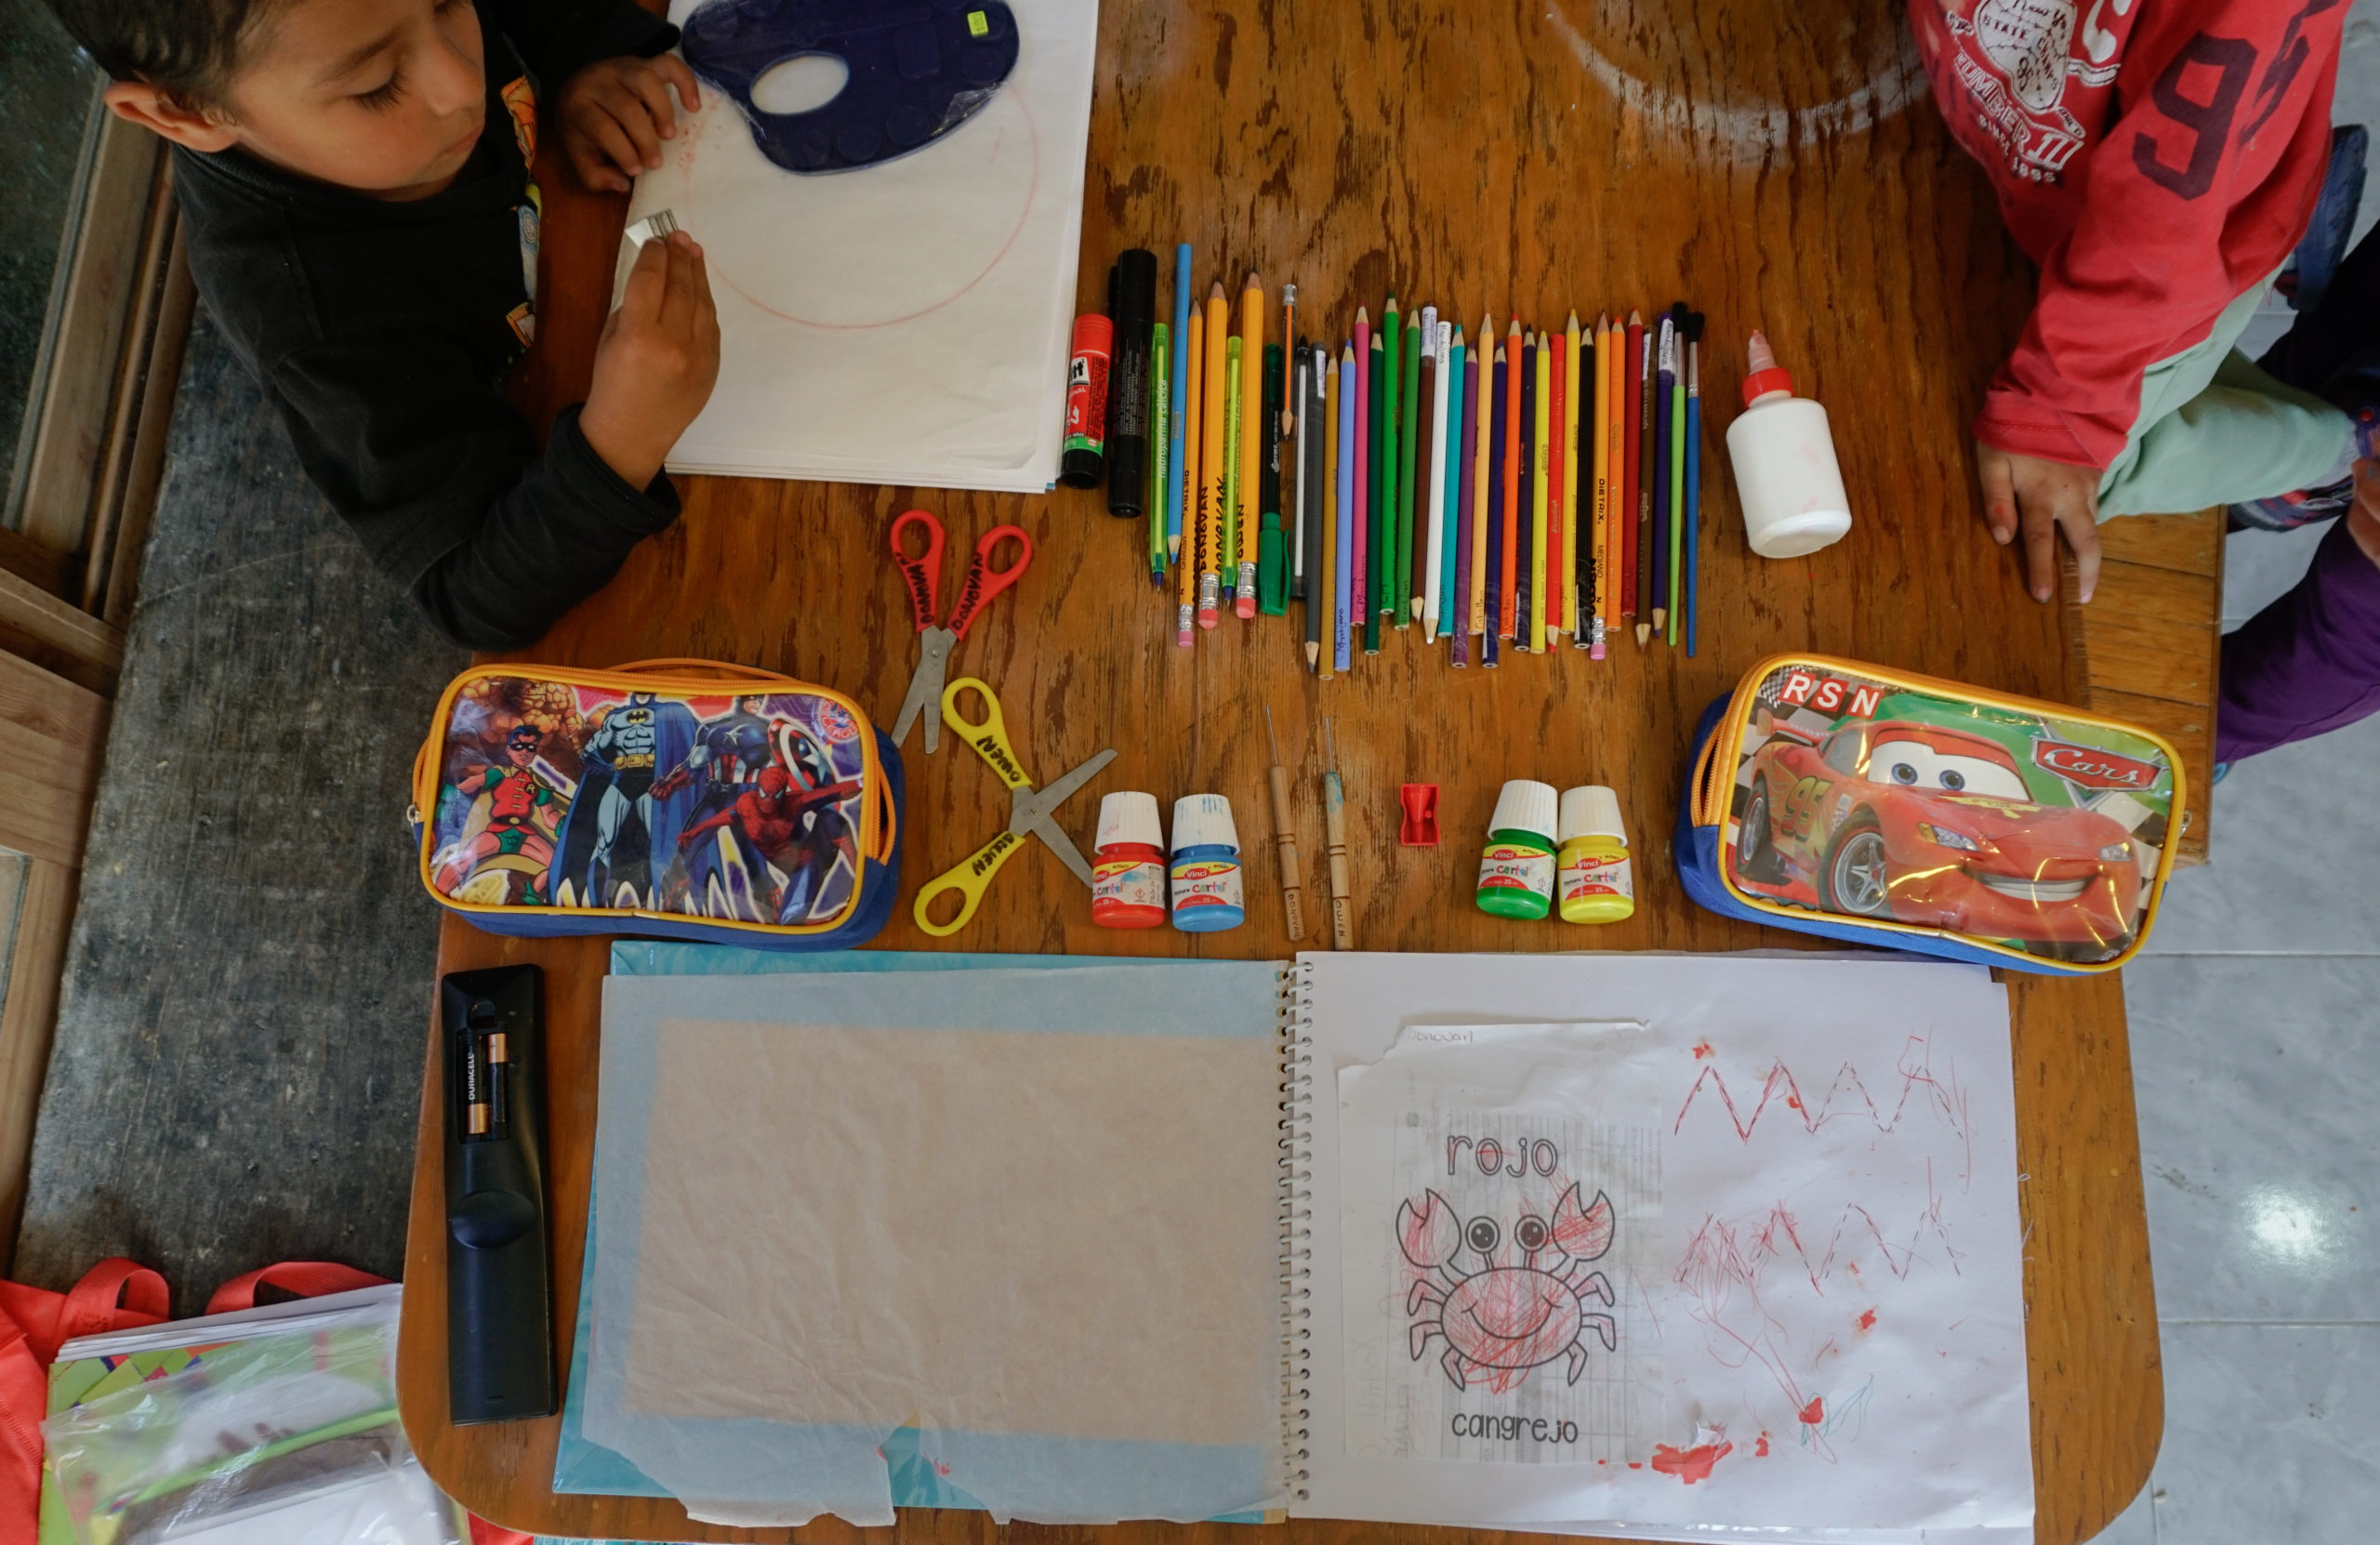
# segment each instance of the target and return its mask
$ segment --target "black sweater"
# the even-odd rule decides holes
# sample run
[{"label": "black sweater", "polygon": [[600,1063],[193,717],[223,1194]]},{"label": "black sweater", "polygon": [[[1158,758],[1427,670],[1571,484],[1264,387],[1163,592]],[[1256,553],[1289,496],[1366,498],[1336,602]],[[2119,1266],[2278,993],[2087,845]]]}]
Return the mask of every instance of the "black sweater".
[{"label": "black sweater", "polygon": [[300,178],[236,150],[208,155],[176,150],[177,185],[196,284],[217,324],[255,370],[287,426],[303,467],[383,570],[405,586],[440,631],[473,649],[521,648],[535,641],[564,611],[608,582],[636,542],[670,525],[680,507],[665,473],[641,491],[624,482],[586,443],[574,405],[556,417],[545,452],[502,389],[505,370],[524,350],[511,320],[525,304],[521,212],[531,186],[503,89],[528,72],[545,106],[573,72],[602,58],[656,55],[675,43],[676,30],[626,0],[477,0],[484,40],[488,93],[487,128],[456,185],[432,198],[396,204]]}]

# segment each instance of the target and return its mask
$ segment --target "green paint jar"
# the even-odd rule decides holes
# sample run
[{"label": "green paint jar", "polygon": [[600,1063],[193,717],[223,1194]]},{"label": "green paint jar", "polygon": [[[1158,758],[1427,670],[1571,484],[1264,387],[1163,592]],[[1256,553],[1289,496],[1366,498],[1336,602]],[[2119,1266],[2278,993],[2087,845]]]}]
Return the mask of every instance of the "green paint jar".
[{"label": "green paint jar", "polygon": [[1501,790],[1487,845],[1483,850],[1475,899],[1481,910],[1501,917],[1530,919],[1544,918],[1551,912],[1554,884],[1558,793],[1552,786],[1531,780],[1511,780]]}]

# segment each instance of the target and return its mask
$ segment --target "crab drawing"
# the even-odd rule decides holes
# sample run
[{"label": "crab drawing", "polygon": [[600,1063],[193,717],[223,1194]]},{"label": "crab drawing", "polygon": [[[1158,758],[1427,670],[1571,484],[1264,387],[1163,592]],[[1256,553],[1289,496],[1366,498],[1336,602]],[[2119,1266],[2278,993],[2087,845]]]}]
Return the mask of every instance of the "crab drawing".
[{"label": "crab drawing", "polygon": [[[1608,1251],[1614,1234],[1613,1207],[1601,1191],[1583,1208],[1576,1182],[1560,1196],[1550,1221],[1526,1212],[1512,1226],[1511,1249],[1501,1259],[1501,1231],[1496,1220],[1483,1216],[1461,1223],[1450,1202],[1432,1189],[1418,1207],[1408,1199],[1399,1207],[1396,1222],[1399,1248],[1422,1274],[1408,1294],[1411,1356],[1420,1361],[1434,1336],[1448,1343],[1440,1363],[1459,1391],[1479,1383],[1500,1393],[1521,1385],[1530,1369],[1567,1355],[1568,1382],[1576,1384],[1588,1363],[1581,1335],[1592,1326],[1607,1352],[1616,1348],[1617,1326],[1612,1316],[1585,1309],[1590,1295],[1610,1307],[1615,1298],[1607,1278],[1585,1265]],[[1466,1251],[1479,1259],[1480,1270],[1466,1273],[1458,1262]],[[1434,1318],[1420,1319],[1425,1305],[1436,1312]]]}]

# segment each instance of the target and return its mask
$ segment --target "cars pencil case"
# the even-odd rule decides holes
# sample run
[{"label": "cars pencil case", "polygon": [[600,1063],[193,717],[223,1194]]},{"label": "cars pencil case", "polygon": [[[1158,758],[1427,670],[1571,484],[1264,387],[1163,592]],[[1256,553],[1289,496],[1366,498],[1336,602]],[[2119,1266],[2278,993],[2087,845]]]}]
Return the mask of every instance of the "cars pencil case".
[{"label": "cars pencil case", "polygon": [[2074,709],[1831,657],[1784,654],[1760,664],[1702,716],[1675,842],[1683,886],[1699,905],[1726,915],[1840,939],[2049,974],[2085,974],[2117,968],[2139,949],[2153,921],[2170,867],[2165,851],[2186,824],[2184,771],[2171,746],[2148,730]]},{"label": "cars pencil case", "polygon": [[896,893],[904,776],[897,749],[857,704],[840,693],[764,671],[696,660],[654,660],[605,670],[507,664],[472,667],[447,685],[414,768],[412,810],[421,879],[438,904],[489,932],[536,936],[630,933],[800,951],[850,947],[874,937],[890,915]]}]

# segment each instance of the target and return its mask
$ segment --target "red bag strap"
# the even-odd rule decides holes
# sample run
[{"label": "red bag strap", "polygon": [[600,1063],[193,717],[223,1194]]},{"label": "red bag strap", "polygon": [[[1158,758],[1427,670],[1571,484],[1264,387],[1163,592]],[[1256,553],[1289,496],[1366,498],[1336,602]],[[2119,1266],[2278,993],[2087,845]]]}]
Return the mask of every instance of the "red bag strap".
[{"label": "red bag strap", "polygon": [[170,1312],[170,1294],[161,1274],[123,1258],[112,1258],[96,1264],[72,1289],[62,1294],[9,1282],[0,1282],[0,1311],[22,1329],[25,1343],[40,1365],[48,1365],[65,1341],[80,1337],[162,1323]]},{"label": "red bag strap", "polygon": [[386,1284],[390,1280],[340,1263],[322,1261],[283,1261],[236,1276],[217,1288],[204,1311],[209,1315],[255,1308],[258,1288],[269,1285],[305,1299]]}]

